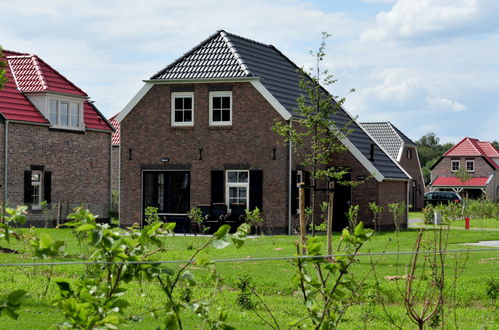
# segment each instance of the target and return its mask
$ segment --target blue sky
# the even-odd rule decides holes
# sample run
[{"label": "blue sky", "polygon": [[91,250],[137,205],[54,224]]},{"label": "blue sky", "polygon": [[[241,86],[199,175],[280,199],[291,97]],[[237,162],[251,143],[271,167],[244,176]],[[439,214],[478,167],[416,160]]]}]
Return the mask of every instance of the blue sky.
[{"label": "blue sky", "polygon": [[37,54],[89,94],[103,113],[108,117],[121,110],[140,88],[143,81],[217,30],[221,29],[276,46],[300,66],[310,67],[314,62],[308,51],[318,47],[323,30],[331,33],[325,65],[339,81],[329,88],[334,95],[343,95],[352,87],[357,91],[348,96],[345,107],[361,121],[391,121],[414,140],[432,130],[445,142],[457,142],[465,136],[488,140],[499,140],[499,19],[499,0],[333,0],[327,1],[273,0],[230,0],[171,1],[167,0],[47,1],[20,0],[12,1],[0,0],[0,10],[2,14],[0,44],[7,49]]}]

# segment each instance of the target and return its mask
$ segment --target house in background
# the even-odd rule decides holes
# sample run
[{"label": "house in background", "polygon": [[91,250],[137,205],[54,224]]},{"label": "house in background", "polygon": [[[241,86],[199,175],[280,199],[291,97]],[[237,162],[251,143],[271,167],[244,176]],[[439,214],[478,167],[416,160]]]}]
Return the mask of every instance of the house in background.
[{"label": "house in background", "polygon": [[412,178],[409,184],[409,200],[408,204],[413,211],[417,211],[423,208],[425,187],[416,144],[390,122],[365,122],[360,124],[379,144],[390,157],[398,162]]},{"label": "house in background", "polygon": [[[430,190],[434,191],[451,190],[460,193],[462,197],[475,198],[486,198],[495,201],[499,201],[499,152],[491,143],[472,138],[466,137],[450,149],[443,155],[431,169],[431,179]],[[461,168],[468,174],[469,179],[458,177]]]},{"label": "house in background", "polygon": [[[232,203],[239,203],[250,209],[256,207],[262,209],[266,228],[274,233],[290,233],[296,217],[296,183],[298,175],[306,175],[308,169],[300,166],[300,160],[271,128],[277,120],[292,125],[296,122],[297,97],[305,91],[298,86],[302,77],[298,72],[298,67],[275,47],[222,31],[218,31],[200,44],[146,81],[143,88],[115,118],[121,125],[120,150],[120,221],[123,226],[143,222],[145,207],[158,206],[160,215],[170,222],[184,220],[190,208],[203,204],[224,203],[230,208]],[[335,192],[335,229],[340,230],[347,225],[345,213],[350,205],[360,205],[359,218],[370,224],[372,218],[368,206],[369,201],[386,206],[382,218],[382,226],[394,226],[386,205],[395,202],[406,202],[410,177],[403,168],[380,148],[377,142],[342,109],[335,116],[335,121],[340,128],[348,123],[352,133],[341,139],[347,150],[334,157],[334,165],[349,168],[348,179],[365,182],[359,186],[339,186]],[[400,220],[403,227],[406,223],[407,217]]]},{"label": "house in background", "polygon": [[5,68],[8,81],[0,92],[0,182],[3,193],[3,206],[29,205],[30,214],[28,220],[36,226],[46,215],[41,206],[43,201],[57,206],[57,213],[49,216],[64,219],[68,212],[78,205],[86,206],[101,217],[106,218],[109,210],[111,185],[110,181],[111,141],[112,127],[89,100],[88,95],[41,59],[35,55],[4,50],[2,60],[7,63]]},{"label": "house in background", "polygon": [[116,114],[109,119],[109,121],[115,130],[112,135],[111,144],[112,148],[111,153],[111,170],[112,168],[111,183],[112,191],[119,191],[119,157],[120,135],[120,124],[116,120]]}]

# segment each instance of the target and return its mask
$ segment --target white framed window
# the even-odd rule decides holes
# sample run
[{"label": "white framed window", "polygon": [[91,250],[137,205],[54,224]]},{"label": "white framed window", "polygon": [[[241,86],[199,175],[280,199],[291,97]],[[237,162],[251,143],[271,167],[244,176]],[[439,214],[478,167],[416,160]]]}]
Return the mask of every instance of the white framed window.
[{"label": "white framed window", "polygon": [[77,102],[69,100],[61,99],[57,99],[49,98],[49,120],[52,126],[56,127],[65,128],[72,128],[76,129],[81,128],[82,116],[83,115],[82,110],[83,106],[82,102]]},{"label": "white framed window", "polygon": [[209,92],[209,124],[214,126],[218,125],[223,126],[227,126],[232,125],[232,91],[224,91],[222,92]]},{"label": "white framed window", "polygon": [[237,203],[238,204],[245,204],[245,208],[249,208],[249,171],[245,170],[227,170],[226,173],[226,201],[229,208],[231,204]]},{"label": "white framed window", "polygon": [[460,165],[460,161],[458,160],[451,160],[451,172],[455,172],[459,171]]},{"label": "white framed window", "polygon": [[43,185],[42,178],[42,171],[32,171],[31,174],[31,196],[32,206],[34,209],[39,208],[41,208],[42,198],[42,189]]},{"label": "white framed window", "polygon": [[474,166],[474,160],[466,160],[466,171],[469,172],[473,172],[475,171]]},{"label": "white framed window", "polygon": [[171,95],[171,126],[192,126],[194,122],[194,92],[173,92]]}]

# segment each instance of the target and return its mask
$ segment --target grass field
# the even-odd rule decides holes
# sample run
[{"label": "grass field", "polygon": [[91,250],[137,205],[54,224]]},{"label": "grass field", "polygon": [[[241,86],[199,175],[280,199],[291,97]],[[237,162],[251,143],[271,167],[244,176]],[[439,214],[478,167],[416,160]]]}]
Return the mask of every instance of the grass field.
[{"label": "grass field", "polygon": [[[216,291],[211,286],[201,286],[194,294],[195,298],[210,297],[220,306],[229,310],[229,323],[239,329],[266,329],[266,325],[251,311],[242,311],[236,303],[238,275],[249,274],[257,291],[275,315],[281,327],[285,328],[289,322],[306,315],[301,296],[291,280],[296,271],[290,261],[269,261],[251,260],[260,257],[292,256],[295,252],[294,243],[297,237],[281,236],[249,238],[240,250],[232,246],[222,250],[209,248],[201,253],[201,257],[213,259],[243,258],[249,261],[217,263],[216,267],[224,280]],[[499,232],[484,232],[450,231],[447,249],[470,249],[471,252],[450,253],[446,258],[446,270],[448,284],[453,282],[457,264],[465,266],[458,272],[456,286],[449,285],[446,290],[445,328],[453,329],[457,323],[460,329],[495,329],[499,327],[495,302],[486,294],[491,278],[498,280],[498,270],[499,250],[472,252],[478,248],[460,244],[499,239]],[[395,256],[374,257],[376,264],[375,273],[381,284],[378,292],[372,273],[366,278],[365,287],[370,298],[355,304],[348,309],[340,329],[385,329],[390,327],[379,303],[379,298],[384,302],[393,318],[401,322],[405,319],[405,311],[397,288],[404,285],[401,281],[386,281],[383,276],[404,275],[410,255]],[[27,290],[30,295],[20,311],[19,320],[15,321],[2,315],[0,321],[0,329],[44,329],[63,321],[61,314],[50,302],[56,291],[55,285],[51,285],[46,296],[42,295],[46,284],[49,267],[41,265],[36,267],[0,267],[1,294],[20,288]],[[148,311],[162,306],[166,300],[156,284],[145,282],[141,283],[131,282],[124,297],[131,302],[126,314],[144,316],[143,321],[126,325],[131,329],[153,329],[161,323],[152,317]],[[362,248],[361,252],[411,251],[417,234],[417,230],[407,230],[397,234],[384,232],[377,234]],[[185,260],[209,238],[203,237],[189,237],[178,236],[166,238],[169,250],[157,258],[163,260]],[[39,233],[46,233],[67,242],[67,252],[73,256],[62,260],[78,260],[80,250],[69,229],[38,229]],[[26,242],[12,242],[11,247],[24,253],[19,254],[0,253],[0,263],[33,261]],[[81,265],[65,265],[55,267],[55,278],[75,279],[85,275],[85,267]],[[360,279],[371,270],[370,258],[360,256],[352,271]],[[197,317],[185,312],[185,328],[202,328],[201,324]],[[208,275],[204,270],[194,267],[193,274],[203,282]],[[402,328],[416,328],[406,320]],[[263,307],[259,306],[258,311],[263,313]],[[1,246],[6,246],[3,240]]]}]

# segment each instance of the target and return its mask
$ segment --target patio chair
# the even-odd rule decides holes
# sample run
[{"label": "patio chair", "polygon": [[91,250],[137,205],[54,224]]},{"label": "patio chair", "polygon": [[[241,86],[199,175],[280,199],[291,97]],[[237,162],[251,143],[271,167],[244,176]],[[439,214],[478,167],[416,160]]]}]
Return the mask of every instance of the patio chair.
[{"label": "patio chair", "polygon": [[245,214],[246,204],[236,203],[231,203],[230,206],[231,212],[223,217],[223,223],[225,224],[229,224],[231,227],[231,231],[232,231],[236,230],[238,226],[244,222],[245,222]]},{"label": "patio chair", "polygon": [[227,213],[227,205],[224,203],[212,203],[214,204],[210,205],[208,214],[205,217],[205,226],[210,228],[210,232],[212,232],[218,229],[222,223],[224,217]]}]

